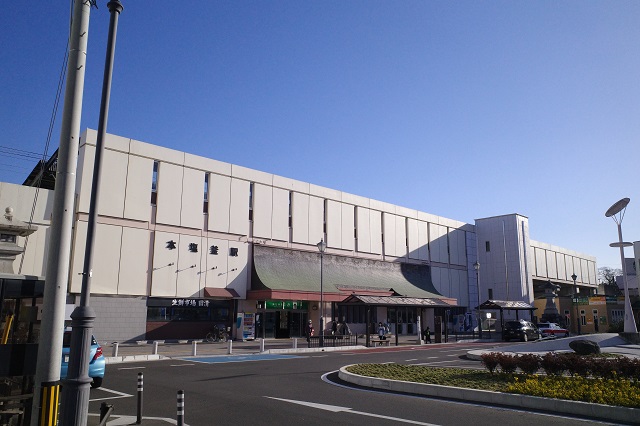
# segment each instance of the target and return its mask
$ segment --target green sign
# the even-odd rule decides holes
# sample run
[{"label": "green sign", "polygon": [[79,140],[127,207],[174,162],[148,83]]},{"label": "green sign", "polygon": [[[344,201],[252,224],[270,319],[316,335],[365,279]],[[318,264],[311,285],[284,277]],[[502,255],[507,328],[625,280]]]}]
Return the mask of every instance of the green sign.
[{"label": "green sign", "polygon": [[304,310],[308,309],[308,301],[293,301],[271,300],[266,300],[265,305],[266,309],[273,309],[296,310]]}]

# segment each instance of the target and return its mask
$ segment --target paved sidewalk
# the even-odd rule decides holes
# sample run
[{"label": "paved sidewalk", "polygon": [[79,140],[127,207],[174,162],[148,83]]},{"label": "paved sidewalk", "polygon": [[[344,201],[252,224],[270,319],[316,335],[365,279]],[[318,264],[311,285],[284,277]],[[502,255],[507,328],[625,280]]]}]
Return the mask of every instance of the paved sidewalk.
[{"label": "paved sidewalk", "polygon": [[[189,356],[201,356],[224,355],[241,355],[265,353],[300,353],[374,349],[365,347],[366,339],[358,337],[358,346],[338,346],[334,347],[328,344],[323,348],[309,348],[305,338],[289,339],[265,339],[263,344],[260,339],[245,341],[239,341],[208,343],[200,341],[161,342],[119,343],[117,349],[117,355],[114,351],[114,344],[102,344],[103,350],[107,364],[146,361]],[[398,336],[398,346],[404,347],[419,346],[417,336]],[[481,342],[490,343],[493,341],[487,339],[479,340],[458,340],[449,337],[448,341],[441,344],[453,344],[465,342]],[[395,338],[392,337],[390,347],[395,347]]]}]

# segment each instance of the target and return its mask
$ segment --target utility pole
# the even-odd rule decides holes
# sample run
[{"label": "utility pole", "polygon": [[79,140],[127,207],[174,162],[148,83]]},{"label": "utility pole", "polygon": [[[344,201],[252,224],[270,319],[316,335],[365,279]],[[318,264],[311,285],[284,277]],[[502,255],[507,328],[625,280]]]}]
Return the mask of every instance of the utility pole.
[{"label": "utility pole", "polygon": [[[91,1],[76,0],[74,4],[69,40],[69,50],[64,103],[61,127],[51,226],[51,234],[48,254],[38,352],[31,420],[30,425],[35,426],[39,425],[39,416],[47,416],[46,421],[55,424],[57,413],[65,307],[65,301],[68,284],[77,161],[85,71]],[[47,406],[41,407],[43,400]]]},{"label": "utility pole", "polygon": [[97,142],[94,166],[84,259],[80,303],[71,314],[72,322],[72,327],[69,364],[67,378],[64,382],[62,401],[62,424],[66,426],[74,425],[83,426],[87,424],[91,379],[88,375],[91,340],[95,314],[89,304],[95,236],[102,161],[108,116],[118,20],[123,7],[119,0],[112,0],[107,3],[110,14],[110,21],[101,100]]}]

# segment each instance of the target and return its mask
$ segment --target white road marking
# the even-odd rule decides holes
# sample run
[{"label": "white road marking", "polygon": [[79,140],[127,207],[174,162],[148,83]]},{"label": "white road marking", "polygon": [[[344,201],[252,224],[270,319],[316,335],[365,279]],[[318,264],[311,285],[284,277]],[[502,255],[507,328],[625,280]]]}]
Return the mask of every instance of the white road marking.
[{"label": "white road marking", "polygon": [[346,412],[358,415],[373,417],[383,419],[392,420],[398,422],[427,426],[439,426],[434,424],[416,421],[394,417],[359,411],[352,410],[351,408],[316,403],[304,401],[299,401],[265,396],[268,398],[290,403],[297,404],[313,408],[334,412]]},{"label": "white road marking", "polygon": [[[107,422],[107,426],[119,426],[130,425],[135,424],[137,420],[137,416],[115,415],[111,415],[109,419],[114,419]],[[161,421],[165,422],[169,424],[177,425],[177,421],[175,419],[158,417],[151,417],[143,416],[141,420],[154,420]],[[93,413],[88,413],[88,416],[96,417],[100,415]],[[185,426],[188,426],[187,422],[182,424]]]},{"label": "white road marking", "polygon": [[409,360],[405,360],[405,362],[417,361],[419,359],[407,359]]},{"label": "white road marking", "polygon": [[140,369],[144,369],[147,367],[139,366],[137,367],[121,367],[117,369],[120,370],[131,370]]},{"label": "white road marking", "polygon": [[174,367],[191,366],[196,364],[193,363],[190,363],[186,364],[176,364],[170,365],[170,367]]},{"label": "white road marking", "polygon": [[90,399],[90,401],[98,401],[123,398],[130,397],[134,396],[133,395],[124,393],[106,388],[100,386],[99,390],[102,391],[115,394],[116,396],[102,398]]}]

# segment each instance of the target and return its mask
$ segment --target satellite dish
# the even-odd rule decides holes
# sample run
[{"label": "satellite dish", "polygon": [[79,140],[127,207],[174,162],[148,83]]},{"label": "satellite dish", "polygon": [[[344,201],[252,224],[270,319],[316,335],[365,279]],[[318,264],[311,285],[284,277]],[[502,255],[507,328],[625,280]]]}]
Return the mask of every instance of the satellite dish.
[{"label": "satellite dish", "polygon": [[606,211],[605,215],[606,217],[610,217],[616,214],[622,210],[627,206],[631,199],[627,198],[623,198],[614,204]]}]

